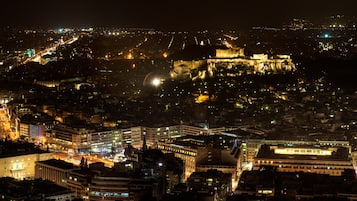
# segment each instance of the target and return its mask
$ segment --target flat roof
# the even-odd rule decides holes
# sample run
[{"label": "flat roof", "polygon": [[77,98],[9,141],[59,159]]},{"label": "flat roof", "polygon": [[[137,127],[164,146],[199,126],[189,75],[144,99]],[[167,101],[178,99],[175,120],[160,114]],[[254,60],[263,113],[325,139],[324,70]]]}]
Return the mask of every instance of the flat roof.
[{"label": "flat roof", "polygon": [[66,162],[62,160],[54,159],[50,159],[48,160],[43,161],[39,161],[36,163],[41,163],[51,166],[66,170],[70,170],[72,169],[79,168],[71,163]]},{"label": "flat roof", "polygon": [[31,143],[26,142],[22,142],[4,141],[0,140],[0,158],[4,158],[18,156],[24,155],[35,154],[50,153],[50,152],[43,150]]},{"label": "flat roof", "polygon": [[[300,160],[320,160],[341,161],[350,161],[349,151],[348,148],[344,147],[339,147],[329,155],[305,155],[301,154],[297,155],[291,154],[276,154],[273,149],[270,148],[275,146],[273,145],[268,145],[264,144],[266,145],[262,145],[257,154],[256,159],[279,159]],[[309,146],[301,146],[301,148],[306,148],[310,147],[312,149],[316,149],[319,147]],[[288,148],[290,147],[282,146],[277,146],[280,148]],[[300,148],[300,146],[294,146],[294,148]],[[325,149],[325,147],[321,147],[320,149]]]}]

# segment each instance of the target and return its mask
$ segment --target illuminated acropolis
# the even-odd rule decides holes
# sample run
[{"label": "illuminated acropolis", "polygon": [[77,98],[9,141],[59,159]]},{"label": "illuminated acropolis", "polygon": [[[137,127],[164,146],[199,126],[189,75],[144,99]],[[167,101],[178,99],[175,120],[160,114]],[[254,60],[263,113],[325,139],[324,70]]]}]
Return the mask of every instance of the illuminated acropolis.
[{"label": "illuminated acropolis", "polygon": [[[206,77],[214,77],[216,71],[218,67],[223,67],[229,70],[236,66],[242,66],[250,68],[253,73],[260,74],[270,73],[285,72],[295,71],[296,69],[294,64],[292,60],[289,55],[282,55],[270,56],[266,54],[254,54],[251,56],[245,56],[243,48],[231,48],[227,49],[216,49],[216,53],[214,57],[206,58],[198,60],[180,60],[174,61],[173,69],[170,73],[171,78],[185,78],[189,77],[192,79],[196,79],[198,78],[203,79]],[[192,70],[198,70],[198,75],[191,75]],[[237,76],[236,74],[231,76]]]}]

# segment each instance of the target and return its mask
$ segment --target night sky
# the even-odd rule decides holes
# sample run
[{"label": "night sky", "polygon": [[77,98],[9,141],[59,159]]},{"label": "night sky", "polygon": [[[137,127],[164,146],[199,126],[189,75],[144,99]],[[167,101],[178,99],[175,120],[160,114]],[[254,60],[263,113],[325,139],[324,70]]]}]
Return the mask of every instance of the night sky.
[{"label": "night sky", "polygon": [[269,26],[280,25],[289,21],[293,18],[304,18],[312,21],[322,19],[331,15],[342,14],[350,16],[356,15],[357,1],[353,0],[246,0],[222,0],[218,1],[206,0],[181,0],[179,1],[167,0],[62,0],[3,0],[1,3],[1,9],[0,13],[1,17],[0,26],[41,26],[54,28],[57,27],[80,26],[100,26],[123,27],[143,27],[160,29],[179,30],[202,29],[225,29],[230,28],[234,29],[255,26]]}]

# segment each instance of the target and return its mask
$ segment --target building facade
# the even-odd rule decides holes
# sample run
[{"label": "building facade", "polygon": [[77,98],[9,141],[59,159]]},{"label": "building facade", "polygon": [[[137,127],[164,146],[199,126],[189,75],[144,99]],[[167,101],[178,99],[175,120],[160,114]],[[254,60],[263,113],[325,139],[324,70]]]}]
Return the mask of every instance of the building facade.
[{"label": "building facade", "polygon": [[5,157],[1,157],[1,154],[0,157],[0,177],[12,177],[18,179],[31,178],[35,177],[35,165],[37,161],[41,161],[50,159],[54,158],[52,153],[42,152],[44,153],[24,153],[24,154]]},{"label": "building facade", "polygon": [[35,164],[35,178],[40,178],[48,180],[53,182],[60,186],[67,187],[67,181],[69,177],[69,174],[71,171],[79,168],[70,163],[68,163],[64,161],[54,159],[50,159],[50,160],[41,161],[37,161]]},{"label": "building facade", "polygon": [[265,166],[271,166],[275,167],[277,171],[284,172],[301,172],[323,174],[327,174],[333,176],[341,176],[345,170],[354,170],[351,156],[348,149],[343,147],[335,148],[337,147],[330,147],[300,146],[282,146],[262,145],[254,161],[253,169],[258,170]]}]

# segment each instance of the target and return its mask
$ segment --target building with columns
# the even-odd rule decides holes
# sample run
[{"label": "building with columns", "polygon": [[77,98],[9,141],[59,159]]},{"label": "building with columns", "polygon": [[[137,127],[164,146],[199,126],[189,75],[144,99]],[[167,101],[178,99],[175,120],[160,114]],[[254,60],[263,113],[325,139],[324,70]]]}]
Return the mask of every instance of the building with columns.
[{"label": "building with columns", "polygon": [[40,178],[48,180],[53,182],[60,186],[67,187],[67,181],[69,177],[69,175],[72,170],[79,169],[79,167],[75,166],[71,163],[68,163],[64,161],[55,159],[49,159],[51,160],[41,161],[37,161],[35,167],[35,178]]},{"label": "building with columns", "polygon": [[6,141],[0,141],[0,177],[12,177],[18,179],[33,178],[35,175],[35,163],[38,161],[48,160],[53,158],[53,154],[42,150],[29,143],[21,143]]}]

